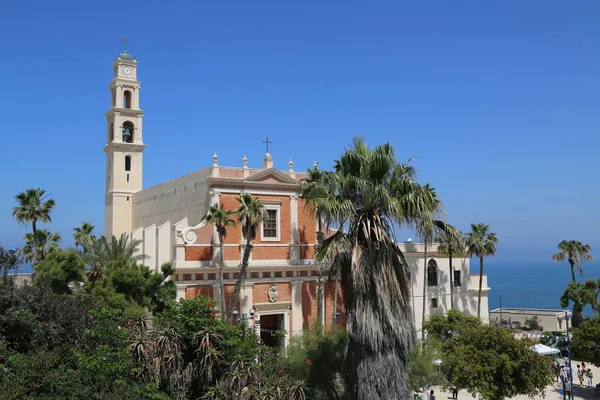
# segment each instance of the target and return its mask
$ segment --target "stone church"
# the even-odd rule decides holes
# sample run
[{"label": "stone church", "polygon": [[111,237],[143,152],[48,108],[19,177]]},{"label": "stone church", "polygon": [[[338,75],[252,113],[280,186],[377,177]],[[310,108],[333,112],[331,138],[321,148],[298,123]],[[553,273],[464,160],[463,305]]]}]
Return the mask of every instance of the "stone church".
[{"label": "stone church", "polygon": [[[261,225],[253,248],[247,277],[241,291],[238,312],[249,325],[260,329],[263,340],[272,344],[275,339],[268,336],[271,331],[285,331],[285,337],[277,339],[279,345],[286,345],[290,337],[301,332],[315,322],[317,316],[316,295],[316,274],[313,257],[316,241],[316,217],[308,211],[299,193],[301,180],[306,174],[295,171],[293,161],[289,161],[287,170],[275,169],[272,156],[267,151],[260,167],[251,167],[246,157],[241,157],[239,166],[221,166],[216,153],[207,167],[153,187],[144,188],[142,183],[144,140],[142,123],[144,112],[140,107],[140,85],[137,60],[125,50],[113,61],[113,78],[110,84],[110,110],[105,114],[107,122],[106,143],[105,237],[119,236],[124,233],[142,241],[140,251],[147,256],[145,264],[158,272],[162,263],[171,262],[174,266],[178,298],[192,298],[200,294],[220,300],[220,292],[217,277],[220,248],[214,227],[200,222],[211,204],[221,203],[228,209],[236,210],[238,204],[236,198],[242,193],[248,193],[260,199],[266,210],[266,219]],[[424,304],[427,315],[446,312],[450,307],[450,290],[452,284],[454,307],[469,314],[476,314],[478,277],[470,274],[469,258],[453,259],[454,270],[450,271],[448,259],[437,253],[435,244],[429,246],[428,259],[424,260],[423,245],[409,241],[397,244],[403,250],[412,271],[413,308],[415,324],[419,329]],[[238,225],[229,228],[224,247],[224,265],[225,297],[228,304],[239,268],[245,243]],[[337,310],[334,310],[335,281],[328,281],[325,286],[324,323],[330,329],[334,322],[341,327],[346,324],[341,290],[338,291]],[[483,276],[482,317],[488,319],[487,277]],[[425,266],[428,272],[428,282],[423,282]],[[423,296],[423,284],[428,286],[424,303]]]}]

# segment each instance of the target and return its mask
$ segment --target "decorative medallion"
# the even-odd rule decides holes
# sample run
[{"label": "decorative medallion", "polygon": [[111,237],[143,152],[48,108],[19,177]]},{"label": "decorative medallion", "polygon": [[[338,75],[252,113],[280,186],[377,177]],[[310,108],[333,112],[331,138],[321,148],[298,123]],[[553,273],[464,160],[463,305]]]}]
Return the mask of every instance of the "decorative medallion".
[{"label": "decorative medallion", "polygon": [[277,285],[276,283],[272,283],[268,291],[268,297],[270,302],[272,302],[272,303],[277,301],[278,293]]}]

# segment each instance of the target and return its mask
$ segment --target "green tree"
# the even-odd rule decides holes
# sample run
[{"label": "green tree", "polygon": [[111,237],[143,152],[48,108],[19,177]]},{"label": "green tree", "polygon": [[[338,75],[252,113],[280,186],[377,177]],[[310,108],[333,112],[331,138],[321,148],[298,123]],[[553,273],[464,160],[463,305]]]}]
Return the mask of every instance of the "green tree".
[{"label": "green tree", "polygon": [[87,222],[82,222],[81,227],[75,227],[73,235],[75,242],[76,247],[79,248],[79,247],[85,252],[85,243],[96,241],[96,237],[93,233],[95,226]]},{"label": "green tree", "polygon": [[326,197],[316,199],[315,203],[327,226],[334,224],[342,228],[317,247],[317,259],[330,259],[333,271],[341,271],[345,308],[347,314],[346,327],[350,338],[347,357],[349,378],[348,397],[355,399],[385,399],[410,397],[409,371],[409,358],[414,336],[410,288],[410,270],[394,239],[394,226],[401,225],[415,227],[431,209],[426,198],[422,197],[423,189],[414,179],[414,169],[408,165],[397,163],[392,145],[386,144],[370,149],[364,140],[355,137],[352,144],[335,163],[334,171],[326,173],[330,186]]},{"label": "green tree", "polygon": [[465,245],[462,233],[454,227],[448,225],[447,229],[440,233],[437,238],[438,246],[438,251],[448,257],[449,263],[450,295],[451,293],[450,302],[450,308],[454,309],[454,290],[453,267],[453,258],[463,256],[465,249]]},{"label": "green tree", "polygon": [[259,223],[264,220],[264,207],[258,198],[252,196],[244,192],[237,200],[240,204],[236,211],[236,215],[240,223],[243,235],[246,239],[246,243],[243,254],[241,268],[237,278],[233,293],[231,297],[230,306],[227,315],[227,322],[232,323],[233,313],[237,305],[242,284],[245,278],[253,245],[252,242],[256,237],[258,229]]},{"label": "green tree", "polygon": [[494,256],[497,253],[496,246],[498,239],[495,233],[490,232],[490,226],[483,223],[479,223],[477,224],[471,224],[471,232],[467,233],[466,237],[467,253],[470,257],[475,256],[479,258],[480,265],[478,297],[478,317],[481,317],[481,297],[483,277],[483,263],[484,257]]},{"label": "green tree", "polygon": [[600,310],[598,304],[598,298],[600,281],[588,280],[584,283],[574,282],[569,282],[563,294],[560,299],[560,305],[564,308],[568,307],[571,301],[573,304],[573,313],[572,322],[574,327],[579,326],[583,320],[583,310],[586,305],[590,305],[597,314]]},{"label": "green tree", "polygon": [[0,287],[5,286],[11,286],[14,280],[14,277],[9,274],[14,271],[17,271],[22,262],[22,261],[19,249],[13,250],[5,250],[0,244],[0,273],[2,274]]},{"label": "green tree", "polygon": [[484,400],[501,400],[519,395],[526,395],[532,398],[542,396],[545,388],[553,382],[552,374],[549,367],[551,357],[536,354],[531,348],[534,343],[529,340],[516,339],[509,329],[492,325],[484,325],[476,328],[463,329],[460,334],[447,341],[443,348],[442,369],[450,382],[459,388],[465,389],[474,396],[478,395]]},{"label": "green tree", "polygon": [[430,338],[438,341],[445,342],[457,336],[465,329],[477,328],[483,325],[480,318],[467,315],[451,308],[446,315],[431,315],[427,320],[424,327],[429,339]]},{"label": "green tree", "polygon": [[595,365],[600,365],[600,348],[597,343],[600,343],[600,316],[596,315],[583,321],[579,327],[574,327],[571,332],[571,346],[573,353],[573,358],[582,361],[591,363]]},{"label": "green tree", "polygon": [[563,240],[558,245],[559,252],[553,255],[552,258],[555,262],[559,263],[567,260],[570,265],[572,278],[572,282],[576,282],[575,271],[574,267],[576,266],[581,276],[583,277],[582,261],[589,261],[594,262],[595,260],[590,254],[592,250],[591,246],[575,240]]},{"label": "green tree", "polygon": [[41,285],[48,285],[55,293],[62,294],[71,294],[72,291],[71,284],[74,283],[78,284],[84,280],[85,266],[79,254],[75,251],[71,250],[65,251],[54,251],[38,263],[35,267],[34,284]]},{"label": "green tree", "polygon": [[[37,235],[37,222],[39,221],[45,224],[51,221],[50,213],[55,208],[55,201],[47,197],[45,190],[38,188],[31,188],[19,193],[14,197],[18,204],[13,209],[12,214],[18,222],[27,226],[31,223],[32,229],[33,250],[39,248],[35,240],[42,238]],[[43,256],[40,254],[34,261],[39,261]]]},{"label": "green tree", "polygon": [[340,400],[345,398],[345,383],[347,376],[345,361],[348,342],[348,334],[342,330],[336,330],[331,334],[327,334],[323,326],[317,325],[311,329],[293,337],[286,352],[287,365],[294,377],[301,381],[306,381],[307,386],[311,389],[311,399],[331,399]]},{"label": "green tree", "polygon": [[21,251],[24,259],[35,264],[36,263],[44,259],[45,256],[53,252],[61,250],[59,243],[61,239],[61,235],[58,233],[52,233],[45,229],[37,229],[35,234],[31,233],[26,233],[24,237],[25,244]]},{"label": "green tree", "polygon": [[173,272],[171,264],[166,263],[161,267],[162,273],[151,271],[147,266],[131,263],[124,259],[118,259],[107,264],[104,270],[103,276],[88,287],[88,291],[95,297],[101,300],[110,307],[122,310],[128,314],[144,314],[146,309],[157,313],[168,307],[169,303],[176,298],[176,287],[173,281],[167,280]]},{"label": "green tree", "polygon": [[231,226],[235,226],[235,222],[233,219],[233,212],[230,210],[225,210],[223,204],[217,205],[215,204],[210,206],[207,214],[202,220],[214,225],[219,238],[220,252],[219,275],[220,296],[221,312],[222,317],[225,318],[226,312],[225,298],[223,278],[224,256],[224,240],[227,235],[227,227]]},{"label": "green tree", "polygon": [[83,245],[83,257],[88,269],[87,274],[88,280],[93,284],[103,277],[105,267],[112,262],[120,261],[127,264],[134,264],[144,261],[147,257],[139,251],[139,247],[143,241],[136,239],[129,240],[128,234],[122,234],[118,240],[114,235],[110,240],[103,236],[97,240],[84,242]]},{"label": "green tree", "polygon": [[[308,211],[315,215],[317,220],[317,230],[316,234],[317,240],[319,246],[323,241],[324,236],[322,222],[322,218],[316,204],[316,199],[326,197],[327,189],[327,184],[325,180],[325,174],[323,170],[317,168],[316,163],[313,169],[307,169],[307,177],[301,180],[301,188],[300,195],[306,200],[304,204]],[[323,319],[324,305],[324,276],[323,278],[324,263],[315,260],[315,269],[317,273],[317,323],[321,323]],[[334,301],[337,301],[337,291],[334,295]],[[334,306],[334,314],[336,310],[336,306]],[[337,280],[336,282],[336,291],[337,289]]]},{"label": "green tree", "polygon": [[439,366],[433,362],[441,358],[441,346],[440,342],[429,337],[421,346],[414,346],[411,352],[410,359],[411,363],[410,376],[410,386],[413,391],[417,391],[432,386],[444,385],[446,379],[441,372]]}]

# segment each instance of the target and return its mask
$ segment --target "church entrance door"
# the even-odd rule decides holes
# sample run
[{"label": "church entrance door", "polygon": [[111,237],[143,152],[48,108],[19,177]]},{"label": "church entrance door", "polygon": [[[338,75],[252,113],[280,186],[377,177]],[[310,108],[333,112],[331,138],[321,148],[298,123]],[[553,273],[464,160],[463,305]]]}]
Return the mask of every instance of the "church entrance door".
[{"label": "church entrance door", "polygon": [[260,320],[260,337],[263,343],[268,346],[273,347],[282,347],[282,334],[284,334],[284,314],[282,313],[275,314],[261,315]]}]

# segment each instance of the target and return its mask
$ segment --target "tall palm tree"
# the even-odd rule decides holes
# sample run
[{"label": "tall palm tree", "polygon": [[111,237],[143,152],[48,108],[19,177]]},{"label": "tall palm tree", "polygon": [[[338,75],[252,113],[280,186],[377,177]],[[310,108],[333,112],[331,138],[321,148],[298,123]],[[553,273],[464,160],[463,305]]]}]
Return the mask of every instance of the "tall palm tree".
[{"label": "tall palm tree", "polygon": [[95,227],[95,226],[87,222],[82,222],[81,227],[75,227],[73,235],[75,241],[75,245],[78,249],[80,246],[82,250],[85,251],[84,244],[90,241],[95,241],[96,239],[95,235],[92,233]]},{"label": "tall palm tree", "polygon": [[[37,230],[37,222],[39,221],[45,224],[51,221],[50,213],[55,208],[55,201],[47,197],[45,190],[40,188],[31,188],[19,193],[15,197],[18,205],[13,208],[12,214],[18,222],[27,225],[31,224],[32,228],[32,238],[34,241],[38,239]],[[37,262],[42,258],[39,255],[31,260]]]},{"label": "tall palm tree", "polygon": [[[324,236],[322,225],[322,218],[315,203],[317,198],[323,198],[326,194],[326,190],[325,175],[324,171],[317,168],[315,163],[314,169],[307,169],[307,177],[301,180],[301,190],[300,195],[306,199],[305,206],[317,219],[317,245],[322,244]],[[315,268],[317,272],[317,320],[319,325],[323,319],[324,305],[324,288],[323,263],[319,262],[315,262]],[[336,310],[336,306],[334,303],[334,314]],[[333,295],[337,297],[337,292]],[[336,297],[333,302],[336,303]],[[334,319],[335,322],[335,314]]]},{"label": "tall palm tree", "polygon": [[237,200],[240,204],[235,213],[240,223],[243,234],[246,239],[246,243],[243,254],[242,263],[231,298],[230,305],[227,315],[227,322],[231,323],[233,316],[233,312],[237,304],[242,284],[246,274],[252,249],[252,242],[256,237],[258,229],[259,223],[264,220],[264,207],[258,198],[252,196],[244,192]]},{"label": "tall palm tree", "polygon": [[575,240],[563,240],[558,245],[559,252],[553,255],[552,258],[556,263],[562,262],[566,259],[570,265],[572,278],[572,282],[576,282],[575,271],[574,267],[577,266],[579,274],[583,277],[583,270],[581,264],[582,261],[589,261],[594,262],[595,260],[590,254],[592,250],[591,246]]},{"label": "tall palm tree", "polygon": [[102,278],[105,268],[109,263],[120,260],[132,263],[136,263],[141,262],[148,257],[137,250],[143,241],[138,239],[129,240],[129,235],[123,233],[119,239],[114,236],[109,240],[103,236],[94,241],[88,241],[83,243],[83,257],[88,269],[87,276],[89,281],[93,284],[98,280]]},{"label": "tall palm tree", "polygon": [[45,229],[36,229],[35,235],[32,233],[26,233],[24,237],[25,244],[21,251],[24,259],[29,262],[36,263],[44,259],[45,256],[54,251],[60,250],[59,243],[61,239],[61,235],[58,233],[52,233]]},{"label": "tall palm tree", "polygon": [[335,163],[334,172],[327,172],[327,179],[330,184],[327,197],[316,199],[316,204],[326,223],[333,223],[341,228],[317,247],[317,259],[330,259],[334,270],[340,270],[346,314],[346,329],[349,335],[347,359],[350,385],[348,398],[361,400],[366,399],[403,399],[411,397],[409,381],[409,358],[414,336],[410,288],[410,271],[403,254],[396,244],[394,226],[415,226],[428,211],[426,199],[422,199],[422,186],[414,181],[414,168],[397,162],[392,145],[386,144],[370,149],[364,140],[355,137],[352,144]]},{"label": "tall palm tree", "polygon": [[495,233],[491,232],[489,225],[482,223],[471,224],[471,232],[468,232],[465,239],[467,248],[467,253],[470,257],[475,256],[479,258],[480,264],[479,280],[478,299],[478,309],[477,314],[480,318],[481,304],[481,298],[483,274],[483,261],[485,256],[492,256],[497,253],[496,246],[498,239]]},{"label": "tall palm tree", "polygon": [[453,309],[454,294],[453,263],[453,258],[458,257],[463,255],[465,250],[465,246],[462,234],[459,230],[449,224],[447,229],[437,236],[437,239],[439,252],[447,256],[449,260],[449,269],[450,291],[451,298],[450,299],[450,308]]},{"label": "tall palm tree", "polygon": [[424,263],[423,284],[422,307],[421,334],[421,339],[424,340],[425,331],[424,327],[426,311],[426,295],[428,280],[428,263],[427,259],[428,245],[436,234],[445,228],[446,224],[434,217],[441,215],[443,211],[443,206],[434,188],[426,183],[420,190],[425,212],[423,213],[421,221],[417,225],[417,231],[424,241]]},{"label": "tall palm tree", "polygon": [[206,216],[202,220],[214,225],[219,238],[220,250],[219,277],[220,293],[221,315],[223,319],[225,316],[225,298],[223,278],[224,256],[224,240],[227,235],[227,226],[235,226],[235,222],[233,219],[233,212],[230,210],[225,210],[222,204],[214,204],[210,206]]}]

